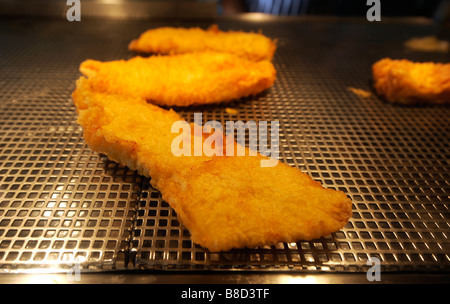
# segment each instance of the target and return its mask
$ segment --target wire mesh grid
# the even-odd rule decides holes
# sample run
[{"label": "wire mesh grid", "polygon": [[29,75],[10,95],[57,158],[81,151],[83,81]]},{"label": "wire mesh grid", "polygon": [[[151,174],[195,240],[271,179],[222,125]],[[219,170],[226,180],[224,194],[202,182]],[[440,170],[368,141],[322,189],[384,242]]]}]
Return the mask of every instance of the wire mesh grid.
[{"label": "wire mesh grid", "polygon": [[[77,25],[59,20],[5,20],[0,23],[0,34],[3,42],[0,51],[0,152],[0,271],[23,270],[32,268],[69,267],[76,263],[87,269],[234,269],[257,270],[358,271],[367,269],[366,261],[371,257],[379,257],[383,271],[449,271],[449,220],[449,107],[401,107],[383,102],[373,94],[368,98],[359,97],[347,88],[354,87],[370,91],[370,65],[382,57],[405,57],[415,60],[448,61],[448,54],[412,54],[401,47],[402,41],[416,35],[425,35],[432,30],[431,26],[412,24],[388,24],[378,25],[310,21],[278,23],[257,23],[246,21],[224,21],[219,24],[224,29],[262,30],[268,35],[278,39],[278,48],[274,61],[278,73],[275,85],[266,93],[224,105],[177,109],[191,122],[194,112],[203,112],[203,120],[234,121],[263,120],[280,122],[280,156],[282,161],[305,172],[328,187],[344,191],[353,201],[353,216],[343,230],[313,241],[301,241],[251,249],[238,249],[220,253],[210,252],[193,243],[188,232],[179,222],[174,211],[150,185],[148,179],[90,150],[83,141],[81,128],[76,125],[76,113],[70,99],[79,63],[88,58],[103,60],[130,58],[125,45],[146,28],[173,24],[132,20],[85,20]],[[192,26],[199,23],[187,22],[179,25]],[[386,29],[392,34],[386,38]]]}]

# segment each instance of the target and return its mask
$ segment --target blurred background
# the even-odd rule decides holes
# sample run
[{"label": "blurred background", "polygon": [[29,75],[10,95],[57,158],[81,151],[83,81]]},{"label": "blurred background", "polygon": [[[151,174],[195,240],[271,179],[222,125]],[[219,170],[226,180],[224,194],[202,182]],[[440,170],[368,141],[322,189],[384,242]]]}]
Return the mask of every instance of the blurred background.
[{"label": "blurred background", "polygon": [[[157,17],[198,18],[234,15],[244,13],[261,13],[273,15],[293,16],[304,15],[358,16],[364,17],[369,7],[366,0],[80,0],[82,8],[82,14],[86,16],[97,15],[119,17],[131,16],[138,17]],[[441,17],[448,14],[448,8],[450,0],[381,0],[381,16],[417,16],[431,18]],[[11,15],[63,15],[68,9],[66,0],[0,0],[0,15],[4,16]]]},{"label": "blurred background", "polygon": [[[277,15],[326,15],[349,16],[365,16],[368,8],[366,4],[367,0],[221,0],[220,5],[221,13],[228,14],[232,14],[240,12],[258,12]],[[417,16],[432,17],[438,8],[440,3],[445,1],[437,0],[381,0],[382,16]]]}]

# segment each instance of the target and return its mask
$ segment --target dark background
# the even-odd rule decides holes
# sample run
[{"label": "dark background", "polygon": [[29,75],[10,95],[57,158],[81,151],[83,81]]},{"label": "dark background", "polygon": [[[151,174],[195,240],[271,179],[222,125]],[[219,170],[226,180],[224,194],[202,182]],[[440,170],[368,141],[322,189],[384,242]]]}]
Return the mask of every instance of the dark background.
[{"label": "dark background", "polygon": [[[207,12],[219,15],[226,15],[250,12],[257,12],[275,15],[287,15],[291,16],[302,15],[360,16],[365,17],[368,9],[367,0],[116,0],[112,1],[92,0],[80,0],[82,7],[89,10],[93,4],[102,5],[104,11],[112,8],[119,11],[133,7],[144,7],[139,5],[152,3],[152,17],[162,13],[161,17],[167,17],[168,11],[176,11],[181,15],[189,17],[189,15],[202,16]],[[437,12],[447,16],[450,0],[381,0],[381,16],[418,16],[435,18]],[[0,0],[0,15],[19,14],[29,14],[30,10],[35,15],[48,15],[48,11],[63,8],[67,9],[66,0]]]},{"label": "dark background", "polygon": [[[307,14],[314,15],[362,16],[364,16],[368,10],[367,1],[363,0],[222,0],[221,3],[225,13],[238,12],[260,12],[281,15],[303,15]],[[414,16],[433,17],[438,9],[439,5],[450,1],[444,0],[403,0],[391,1],[381,0],[381,6],[382,16]]]}]

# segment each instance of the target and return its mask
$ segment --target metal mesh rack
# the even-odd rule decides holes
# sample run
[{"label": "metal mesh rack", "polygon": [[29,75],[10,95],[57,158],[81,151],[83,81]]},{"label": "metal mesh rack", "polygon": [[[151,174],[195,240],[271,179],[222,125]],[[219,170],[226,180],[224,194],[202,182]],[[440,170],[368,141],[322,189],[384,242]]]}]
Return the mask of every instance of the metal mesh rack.
[{"label": "metal mesh rack", "polygon": [[[74,24],[62,19],[4,19],[0,21],[0,235],[0,272],[23,271],[33,268],[64,269],[79,261],[81,268],[96,271],[120,269],[249,270],[332,272],[364,272],[369,257],[379,257],[383,271],[403,271],[448,272],[450,267],[449,217],[450,169],[450,115],[448,107],[406,107],[389,104],[374,96],[362,99],[347,89],[353,87],[371,91],[370,64],[383,57],[448,62],[449,54],[410,52],[402,47],[403,40],[432,33],[433,27],[427,23],[408,22],[372,24],[353,20],[300,19],[257,22],[244,19],[218,20],[219,26],[224,29],[262,30],[269,36],[278,39],[278,48],[274,61],[279,76],[275,84],[266,94],[225,105],[178,109],[190,120],[193,112],[202,111],[206,120],[280,120],[280,145],[282,161],[303,170],[326,186],[346,192],[353,201],[353,216],[344,229],[321,239],[280,244],[268,247],[212,253],[192,243],[188,231],[181,226],[174,211],[149,184],[149,180],[92,151],[85,144],[70,97],[78,72],[78,66],[84,59],[110,60],[132,57],[126,48],[129,41],[147,28],[167,25],[207,27],[211,23],[194,21],[172,22],[135,20],[89,19]],[[236,114],[227,113],[226,107],[236,108]]]}]

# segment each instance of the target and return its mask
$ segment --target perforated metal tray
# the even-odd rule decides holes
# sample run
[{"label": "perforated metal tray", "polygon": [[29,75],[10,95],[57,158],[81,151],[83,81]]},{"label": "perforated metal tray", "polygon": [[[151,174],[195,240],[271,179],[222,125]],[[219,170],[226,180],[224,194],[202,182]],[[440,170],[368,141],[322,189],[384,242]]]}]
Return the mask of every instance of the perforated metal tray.
[{"label": "perforated metal tray", "polygon": [[[412,22],[383,22],[376,24],[357,20],[299,19],[280,20],[226,19],[217,21],[222,29],[262,30],[266,35],[279,40],[274,63],[279,74],[276,83],[266,94],[225,105],[178,109],[188,120],[192,120],[192,113],[202,111],[205,120],[280,120],[280,145],[282,161],[303,170],[327,187],[342,190],[353,200],[353,216],[344,229],[321,239],[279,244],[275,246],[218,253],[211,253],[192,243],[187,232],[176,219],[176,214],[144,177],[90,150],[85,144],[70,97],[78,72],[78,66],[84,59],[110,60],[131,58],[126,44],[146,29],[166,25],[208,27],[210,22],[170,22],[135,20],[89,19],[71,23],[64,19],[27,19],[1,19],[0,27],[0,272],[26,272],[32,269],[69,269],[76,263],[79,269],[94,272],[109,270],[260,270],[323,273],[364,273],[368,257],[378,257],[383,272],[430,273],[448,273],[450,268],[449,216],[450,140],[449,108],[432,106],[408,107],[389,104],[376,97],[362,98],[349,91],[348,86],[372,91],[370,67],[378,59],[385,57],[448,62],[450,55],[439,53],[414,53],[403,48],[402,42],[412,37],[432,34],[434,29],[431,24]],[[227,106],[237,110],[237,114],[228,114]]]}]

